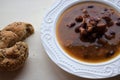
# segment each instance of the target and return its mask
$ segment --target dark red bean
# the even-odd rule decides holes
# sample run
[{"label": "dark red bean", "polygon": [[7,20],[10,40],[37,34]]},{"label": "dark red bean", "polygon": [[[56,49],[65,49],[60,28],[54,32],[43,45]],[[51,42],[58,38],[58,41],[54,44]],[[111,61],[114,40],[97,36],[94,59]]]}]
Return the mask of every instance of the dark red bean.
[{"label": "dark red bean", "polygon": [[96,29],[96,33],[101,34],[103,35],[107,30],[106,26],[107,28],[106,23],[101,22],[99,23],[98,23],[96,28],[94,29]]},{"label": "dark red bean", "polygon": [[81,16],[77,17],[75,19],[76,22],[82,22],[83,21],[83,17]]},{"label": "dark red bean", "polygon": [[115,35],[116,33],[112,31],[110,31],[111,36],[112,35]]},{"label": "dark red bean", "polygon": [[87,29],[88,28],[87,23],[83,23],[82,25],[81,23],[81,27],[84,27],[82,28]]},{"label": "dark red bean", "polygon": [[93,7],[95,6],[92,5],[88,6],[88,8],[95,8]]},{"label": "dark red bean", "polygon": [[117,19],[120,20],[120,18]]},{"label": "dark red bean", "polygon": [[76,27],[75,30],[76,33],[79,33],[80,32],[79,28],[81,27]]},{"label": "dark red bean", "polygon": [[67,26],[67,27],[71,28],[75,26],[77,24],[73,22],[74,23],[72,23],[68,25]]},{"label": "dark red bean", "polygon": [[105,7],[104,11],[108,11],[107,7],[106,9]]},{"label": "dark red bean", "polygon": [[117,24],[115,25],[120,26],[120,20],[115,23]]},{"label": "dark red bean", "polygon": [[76,24],[75,23],[71,23],[71,26],[75,26]]},{"label": "dark red bean", "polygon": [[110,16],[111,15],[107,14],[102,17],[102,18],[106,20],[106,22],[110,22],[111,20]]}]

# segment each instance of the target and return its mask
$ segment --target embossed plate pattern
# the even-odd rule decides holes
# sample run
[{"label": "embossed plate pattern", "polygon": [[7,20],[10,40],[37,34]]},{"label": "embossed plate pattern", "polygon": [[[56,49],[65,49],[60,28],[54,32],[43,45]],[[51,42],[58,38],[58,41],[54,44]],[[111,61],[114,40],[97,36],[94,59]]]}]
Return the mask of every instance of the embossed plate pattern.
[{"label": "embossed plate pattern", "polygon": [[66,71],[77,76],[82,77],[95,79],[100,78],[106,78],[115,76],[119,74],[120,74],[120,56],[119,56],[116,58],[108,62],[100,64],[89,64],[81,62],[78,61],[70,57],[66,54],[65,53],[61,48],[58,43],[56,37],[56,23],[61,13],[66,9],[72,5],[78,3],[78,2],[89,1],[95,1],[105,3],[110,5],[114,7],[119,10],[120,6],[120,0],[57,0],[55,4],[50,8],[50,10],[46,16],[45,16],[43,21],[42,24],[40,31],[41,31],[41,37],[42,43],[47,53],[52,60],[54,62],[61,68]]}]

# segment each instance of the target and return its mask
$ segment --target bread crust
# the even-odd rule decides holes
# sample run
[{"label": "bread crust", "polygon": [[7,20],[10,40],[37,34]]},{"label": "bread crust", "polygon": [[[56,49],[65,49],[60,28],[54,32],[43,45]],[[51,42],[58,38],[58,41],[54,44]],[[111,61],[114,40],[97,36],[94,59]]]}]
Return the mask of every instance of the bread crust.
[{"label": "bread crust", "polygon": [[28,45],[24,42],[22,41],[25,39],[30,36],[30,35],[34,33],[34,29],[32,25],[28,23],[20,22],[15,22],[11,24],[10,24],[4,28],[4,29],[0,31],[0,71],[13,71],[18,69],[23,66],[23,65],[28,57],[29,53],[28,49]]},{"label": "bread crust", "polygon": [[0,49],[7,48],[14,45],[18,40],[18,36],[14,33],[11,31],[0,31]]},{"label": "bread crust", "polygon": [[13,23],[12,23],[5,27],[3,30],[7,31],[11,31],[18,35],[19,39],[19,40],[23,40],[28,37],[32,34],[34,33],[34,29],[32,25],[28,23],[22,22],[15,22]]},{"label": "bread crust", "polygon": [[19,69],[21,67],[22,67],[26,60],[28,56],[28,47],[26,43],[24,42],[18,42],[13,46],[9,48],[1,49],[0,50],[0,71],[13,71]]}]

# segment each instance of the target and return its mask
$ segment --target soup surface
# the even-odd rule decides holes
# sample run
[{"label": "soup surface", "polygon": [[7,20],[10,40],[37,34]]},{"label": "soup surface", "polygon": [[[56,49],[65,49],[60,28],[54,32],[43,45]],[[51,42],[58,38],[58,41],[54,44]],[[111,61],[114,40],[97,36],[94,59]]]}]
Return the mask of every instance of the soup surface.
[{"label": "soup surface", "polygon": [[90,2],[86,2],[84,3],[78,3],[64,11],[62,15],[60,16],[58,21],[57,24],[56,32],[57,34],[57,38],[61,46],[66,53],[76,59],[85,62],[96,63],[100,62],[104,62],[112,59],[119,55],[120,51],[120,13],[113,8],[107,5],[100,3]]}]

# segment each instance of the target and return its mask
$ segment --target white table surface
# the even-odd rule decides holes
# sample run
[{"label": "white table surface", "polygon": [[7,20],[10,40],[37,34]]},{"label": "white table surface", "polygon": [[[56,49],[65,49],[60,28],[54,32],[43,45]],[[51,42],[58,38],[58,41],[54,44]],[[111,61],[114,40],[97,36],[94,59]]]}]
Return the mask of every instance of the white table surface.
[{"label": "white table surface", "polygon": [[[35,29],[35,33],[30,37],[25,40],[25,42],[27,42],[29,46],[29,56],[26,62],[26,63],[23,68],[17,71],[11,72],[0,72],[0,80],[88,80],[90,79],[85,79],[74,76],[62,70],[51,61],[44,50],[42,44],[41,46],[40,33],[40,28],[43,17],[48,10],[51,5],[56,1],[54,0],[0,0],[0,26],[1,28],[9,24],[10,23],[18,21],[28,22],[32,24],[33,25]],[[115,76],[117,77],[106,79],[102,79],[105,80],[120,80],[120,76]]]}]

